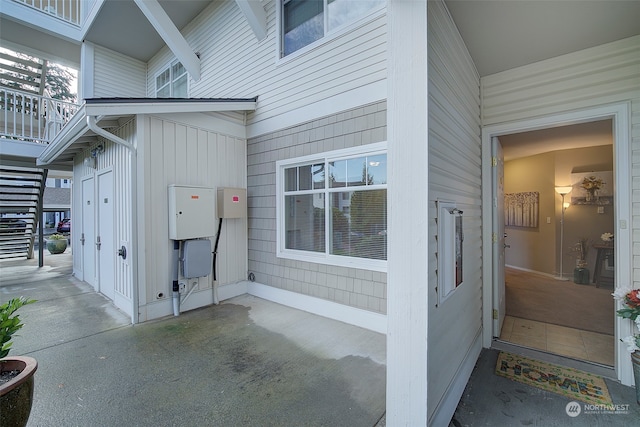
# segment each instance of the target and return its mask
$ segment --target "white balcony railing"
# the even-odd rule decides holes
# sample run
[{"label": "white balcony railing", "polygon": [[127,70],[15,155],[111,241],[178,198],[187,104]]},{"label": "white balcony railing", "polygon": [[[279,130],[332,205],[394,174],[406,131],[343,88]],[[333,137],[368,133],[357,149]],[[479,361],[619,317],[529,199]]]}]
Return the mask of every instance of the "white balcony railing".
[{"label": "white balcony railing", "polygon": [[82,25],[83,9],[82,11],[83,1],[81,0],[12,0],[38,10],[59,19],[77,26]]},{"label": "white balcony railing", "polygon": [[46,144],[53,140],[60,131],[69,121],[77,111],[79,107],[77,104],[61,101],[47,97],[9,89],[0,88],[0,136],[8,139]]}]

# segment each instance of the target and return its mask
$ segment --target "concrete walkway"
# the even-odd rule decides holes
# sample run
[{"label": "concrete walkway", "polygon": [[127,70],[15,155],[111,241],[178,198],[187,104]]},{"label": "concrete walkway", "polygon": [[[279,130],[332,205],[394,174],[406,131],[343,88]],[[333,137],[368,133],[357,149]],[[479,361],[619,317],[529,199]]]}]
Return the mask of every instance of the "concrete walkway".
[{"label": "concrete walkway", "polygon": [[[15,341],[12,353],[34,357],[40,362],[36,378],[35,402],[28,426],[199,426],[385,426],[386,341],[382,335],[249,296],[241,296],[214,306],[135,326],[105,298],[71,276],[71,259],[69,251],[63,255],[47,256],[44,268],[37,269],[37,260],[0,262],[0,303],[14,296],[25,295],[39,301],[21,309],[24,327]],[[570,399],[494,375],[498,350],[483,350],[465,390],[450,426],[639,426],[640,407],[635,400],[635,390],[610,379],[606,381],[616,409],[612,411],[601,410],[570,417],[565,410]],[[593,366],[526,349],[505,347],[509,351],[574,368],[596,370]],[[603,376],[611,375],[611,370],[602,369]]]},{"label": "concrete walkway", "polygon": [[219,305],[133,326],[128,318],[89,286],[74,279],[60,258],[50,256],[45,268],[37,270],[37,261],[0,263],[0,302],[23,294],[39,302],[21,308],[24,327],[14,341],[13,354],[28,355],[38,359],[34,404],[28,426],[375,426],[385,412],[386,343],[383,335],[279,305],[251,296],[240,296]]}]

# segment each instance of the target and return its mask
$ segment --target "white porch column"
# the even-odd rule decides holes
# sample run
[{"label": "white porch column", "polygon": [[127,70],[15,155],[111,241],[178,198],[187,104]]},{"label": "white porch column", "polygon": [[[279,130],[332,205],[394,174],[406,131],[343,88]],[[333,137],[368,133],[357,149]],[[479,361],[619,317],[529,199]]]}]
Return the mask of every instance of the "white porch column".
[{"label": "white porch column", "polygon": [[427,329],[429,301],[427,289],[428,259],[428,141],[427,18],[427,1],[389,0],[387,4],[388,98],[387,106],[388,134],[388,154],[390,170],[388,200],[389,218],[387,312],[388,324],[387,347],[387,426],[423,426],[427,424]]}]

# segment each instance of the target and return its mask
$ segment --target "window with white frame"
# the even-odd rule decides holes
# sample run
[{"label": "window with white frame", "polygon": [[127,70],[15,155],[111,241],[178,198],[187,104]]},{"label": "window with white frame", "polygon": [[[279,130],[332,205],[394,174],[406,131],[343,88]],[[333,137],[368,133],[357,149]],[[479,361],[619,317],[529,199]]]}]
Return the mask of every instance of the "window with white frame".
[{"label": "window with white frame", "polygon": [[385,4],[385,0],[282,0],[281,45],[281,57],[288,55],[342,28],[359,20],[374,11],[382,8]]},{"label": "window with white frame", "polygon": [[387,158],[385,143],[332,152],[317,156],[281,161],[277,163],[278,215],[278,255],[282,257],[336,265],[370,268],[382,271],[386,269],[387,249]]},{"label": "window with white frame", "polygon": [[157,75],[156,80],[156,98],[184,98],[188,97],[188,75],[186,70],[180,62],[174,61],[167,68]]}]

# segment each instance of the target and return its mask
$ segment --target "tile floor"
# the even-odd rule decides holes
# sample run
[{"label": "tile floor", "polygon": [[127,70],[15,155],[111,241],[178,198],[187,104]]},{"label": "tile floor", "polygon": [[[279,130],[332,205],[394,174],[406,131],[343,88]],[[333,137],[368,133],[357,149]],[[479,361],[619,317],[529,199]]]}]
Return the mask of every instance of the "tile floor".
[{"label": "tile floor", "polygon": [[610,366],[614,366],[614,336],[565,327],[516,317],[506,316],[502,328],[500,339],[515,344],[549,352],[564,356],[588,361]]}]

